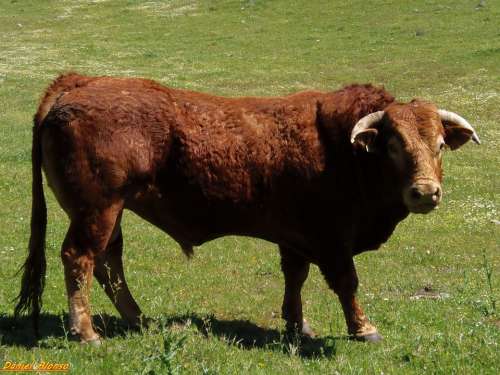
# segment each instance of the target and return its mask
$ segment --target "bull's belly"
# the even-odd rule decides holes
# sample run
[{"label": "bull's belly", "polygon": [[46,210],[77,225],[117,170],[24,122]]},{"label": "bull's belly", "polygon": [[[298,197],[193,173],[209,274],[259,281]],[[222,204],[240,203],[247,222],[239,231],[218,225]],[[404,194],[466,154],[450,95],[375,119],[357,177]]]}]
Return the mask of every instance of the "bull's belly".
[{"label": "bull's belly", "polygon": [[307,240],[292,219],[294,215],[283,217],[279,216],[279,211],[264,205],[253,205],[224,202],[217,202],[206,200],[202,195],[194,194],[183,194],[181,189],[173,193],[163,195],[155,193],[146,194],[126,200],[125,207],[163,231],[179,243],[182,248],[192,246],[199,246],[211,240],[228,235],[238,235],[258,238],[274,243],[300,249],[306,249]]},{"label": "bull's belly", "polygon": [[227,235],[242,235],[260,238],[277,243],[276,238],[261,228],[253,210],[243,210],[225,205],[214,205],[195,199],[185,199],[181,196],[172,196],[166,197],[156,194],[126,200],[125,207],[168,234],[182,246],[198,246],[208,241]]}]

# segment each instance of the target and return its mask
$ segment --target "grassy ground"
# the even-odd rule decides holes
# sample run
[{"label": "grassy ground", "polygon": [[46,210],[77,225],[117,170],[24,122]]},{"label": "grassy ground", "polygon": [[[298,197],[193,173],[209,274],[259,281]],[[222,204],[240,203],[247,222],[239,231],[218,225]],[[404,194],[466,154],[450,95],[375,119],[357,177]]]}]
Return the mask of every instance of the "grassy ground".
[{"label": "grassy ground", "polygon": [[[437,0],[401,1],[187,1],[28,1],[6,0],[0,2],[0,252],[0,366],[5,361],[46,361],[71,363],[71,373],[107,373],[173,372],[202,374],[268,373],[424,373],[497,374],[500,370],[500,352],[499,290],[499,205],[500,3],[493,1]],[[402,101],[421,96],[472,121],[484,143],[481,147],[470,145],[445,156],[445,200],[440,210],[428,216],[412,216],[400,225],[390,241],[379,251],[356,257],[361,282],[359,295],[364,307],[386,340],[376,346],[348,341],[340,305],[314,268],[304,290],[304,313],[321,337],[311,342],[292,344],[281,340],[283,323],[279,317],[283,286],[276,246],[249,238],[228,237],[201,246],[192,261],[186,261],[175,242],[129,212],[124,219],[126,269],[131,288],[145,313],[156,318],[156,326],[140,334],[124,330],[113,307],[99,288],[94,286],[92,300],[95,320],[107,339],[100,349],[69,341],[62,325],[67,309],[59,251],[68,221],[48,192],[49,211],[47,284],[42,325],[43,339],[33,346],[28,321],[12,321],[13,303],[20,281],[14,274],[24,259],[29,235],[31,118],[42,90],[59,73],[68,69],[89,74],[150,77],[168,85],[227,95],[280,95],[306,88],[333,90],[346,83],[367,81],[384,85]],[[441,298],[414,298],[424,286],[438,292]]]}]

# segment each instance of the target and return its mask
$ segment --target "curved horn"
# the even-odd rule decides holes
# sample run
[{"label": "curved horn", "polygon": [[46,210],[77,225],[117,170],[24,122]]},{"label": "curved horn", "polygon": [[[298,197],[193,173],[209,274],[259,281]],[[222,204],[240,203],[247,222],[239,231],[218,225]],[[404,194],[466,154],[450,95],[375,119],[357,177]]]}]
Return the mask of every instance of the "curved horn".
[{"label": "curved horn", "polygon": [[453,123],[461,127],[471,131],[472,133],[471,139],[477,144],[481,144],[480,140],[477,134],[474,129],[467,120],[466,120],[457,114],[456,113],[440,109],[439,108],[438,113],[440,116],[442,121],[448,121]]},{"label": "curved horn", "polygon": [[354,143],[355,141],[356,136],[361,132],[367,129],[373,124],[381,120],[384,114],[384,111],[378,111],[369,114],[360,119],[356,124],[352,130],[351,135],[351,143]]}]

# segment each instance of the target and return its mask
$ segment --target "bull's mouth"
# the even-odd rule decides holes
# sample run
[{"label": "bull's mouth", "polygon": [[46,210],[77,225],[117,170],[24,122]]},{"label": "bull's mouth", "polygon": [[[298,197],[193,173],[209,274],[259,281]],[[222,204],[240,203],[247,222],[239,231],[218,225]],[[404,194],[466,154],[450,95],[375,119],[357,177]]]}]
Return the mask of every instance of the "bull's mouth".
[{"label": "bull's mouth", "polygon": [[440,204],[428,203],[426,204],[412,205],[408,205],[408,210],[412,213],[422,214],[426,214],[438,208]]},{"label": "bull's mouth", "polygon": [[421,178],[416,180],[407,188],[403,191],[403,199],[409,211],[413,213],[426,214],[437,208],[442,198],[442,189],[439,182],[431,179],[425,179]]}]

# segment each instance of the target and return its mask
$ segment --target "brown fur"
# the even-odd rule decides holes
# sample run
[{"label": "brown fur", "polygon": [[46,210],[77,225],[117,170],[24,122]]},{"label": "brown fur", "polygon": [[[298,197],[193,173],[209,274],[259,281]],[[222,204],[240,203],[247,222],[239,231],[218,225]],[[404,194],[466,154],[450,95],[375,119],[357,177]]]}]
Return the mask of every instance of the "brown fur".
[{"label": "brown fur", "polygon": [[[287,320],[287,327],[294,327],[310,334],[310,328],[301,321],[300,290],[311,262],[319,265],[329,284],[341,299],[350,333],[362,337],[377,333],[353,298],[358,284],[351,256],[364,251],[378,248],[408,213],[403,193],[419,178],[441,181],[440,158],[435,157],[434,142],[444,131],[433,105],[418,101],[399,105],[385,90],[369,85],[352,85],[330,93],[311,91],[277,98],[225,98],[183,90],[174,90],[144,79],[92,78],[72,73],[58,78],[47,90],[35,117],[32,243],[19,302],[16,312],[31,308],[37,314],[42,291],[44,267],[32,265],[30,259],[38,259],[37,264],[43,264],[44,201],[39,172],[41,162],[48,181],[61,205],[69,215],[71,223],[62,251],[71,310],[71,330],[86,342],[97,338],[90,323],[90,312],[82,285],[90,285],[92,270],[109,294],[113,277],[102,271],[104,261],[114,264],[112,274],[123,279],[124,289],[114,303],[124,318],[135,325],[139,320],[140,311],[127,289],[122,270],[120,217],[123,208],[128,208],[171,235],[189,256],[193,246],[227,234],[250,235],[280,244],[286,286],[283,315]],[[362,152],[350,143],[350,133],[356,122],[366,114],[385,109],[387,114],[377,128],[376,153]],[[386,141],[393,135],[401,142],[401,167],[387,156]]]}]

